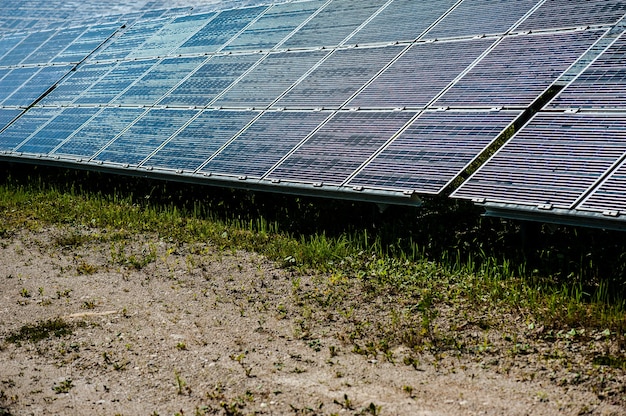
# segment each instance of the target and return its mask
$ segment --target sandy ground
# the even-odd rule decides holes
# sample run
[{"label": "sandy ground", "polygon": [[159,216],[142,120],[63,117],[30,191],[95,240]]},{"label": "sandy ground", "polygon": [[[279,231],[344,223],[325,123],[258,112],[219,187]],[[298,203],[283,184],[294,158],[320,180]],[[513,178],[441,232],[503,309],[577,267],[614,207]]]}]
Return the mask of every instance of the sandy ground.
[{"label": "sandy ground", "polygon": [[[222,252],[210,246],[181,246],[152,237],[76,239],[74,235],[54,228],[5,235],[0,240],[0,415],[246,415],[250,414],[271,415],[531,415],[626,414],[626,408],[599,398],[592,390],[565,385],[561,387],[548,376],[524,377],[532,372],[532,364],[521,365],[508,374],[486,364],[483,359],[423,355],[411,365],[379,356],[358,355],[341,337],[343,322],[316,326],[303,335],[301,311],[293,294],[294,275],[257,255],[240,252]],[[52,333],[37,342],[25,328],[37,328],[56,319],[65,332]],[[315,276],[298,276],[300,286],[314,286]],[[401,358],[404,346],[396,346],[393,354]]]}]

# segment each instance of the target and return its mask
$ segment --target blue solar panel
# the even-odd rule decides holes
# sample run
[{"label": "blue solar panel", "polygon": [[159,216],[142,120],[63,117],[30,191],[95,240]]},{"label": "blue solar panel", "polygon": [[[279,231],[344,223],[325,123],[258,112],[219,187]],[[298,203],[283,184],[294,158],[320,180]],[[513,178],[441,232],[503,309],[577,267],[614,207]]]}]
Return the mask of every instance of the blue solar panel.
[{"label": "blue solar panel", "polygon": [[1,131],[7,126],[18,116],[22,113],[22,110],[16,109],[0,108],[0,131]]},{"label": "blue solar panel", "polygon": [[62,155],[73,156],[77,158],[90,158],[100,149],[112,140],[118,135],[145,111],[144,109],[132,108],[105,108],[81,128],[77,130],[76,134],[66,141],[57,149],[52,153]]},{"label": "blue solar panel", "polygon": [[226,43],[243,29],[268,7],[266,6],[241,9],[235,9],[221,12],[209,22],[179,48],[174,52],[180,54],[187,54],[208,53],[220,50]]},{"label": "blue solar panel", "polygon": [[52,119],[36,133],[18,147],[16,151],[21,152],[39,154],[46,154],[51,151],[65,140],[71,135],[95,114],[100,109],[94,108],[65,108],[62,112]]},{"label": "blue solar panel", "polygon": [[604,108],[621,109],[626,109],[626,35],[623,34],[589,67],[577,78],[570,84],[551,102],[550,107],[555,108],[591,108],[600,109]]},{"label": "blue solar panel", "polygon": [[339,112],[269,174],[267,178],[298,182],[341,185],[382,146],[396,134],[416,113],[410,112]]},{"label": "blue solar panel", "polygon": [[0,66],[14,66],[18,65],[34,51],[39,45],[43,43],[55,33],[55,31],[42,31],[32,33],[29,35],[20,43],[3,56],[0,60]]},{"label": "blue solar panel", "polygon": [[97,154],[95,160],[123,164],[138,165],[187,122],[197,114],[197,110],[151,109],[126,130],[110,144]]},{"label": "blue solar panel", "polygon": [[527,19],[516,30],[532,30],[552,28],[579,27],[583,27],[591,25],[599,25],[614,24],[626,14],[626,3],[622,0],[586,0],[582,2],[578,0],[547,0]]},{"label": "blue solar panel", "polygon": [[60,108],[31,108],[0,133],[0,150],[5,151],[12,150],[26,139],[52,118],[62,111]]},{"label": "blue solar panel", "polygon": [[83,92],[98,81],[102,77],[115,67],[116,63],[99,63],[95,64],[86,64],[79,67],[67,77],[60,82],[54,89],[41,100],[40,105],[69,105]]},{"label": "blue solar panel", "polygon": [[260,54],[250,54],[248,55],[222,55],[213,57],[159,102],[158,104],[176,106],[204,106],[208,104],[213,100],[262,57]]},{"label": "blue solar panel", "polygon": [[82,62],[86,57],[92,53],[114,34],[120,27],[120,24],[107,24],[103,25],[88,27],[86,31],[53,59],[52,62],[57,63],[77,63]]},{"label": "blue solar panel", "polygon": [[171,89],[177,85],[189,72],[198,67],[201,63],[205,61],[205,57],[188,57],[186,58],[173,58],[165,59],[154,66],[140,79],[135,82],[129,89],[120,96],[113,100],[113,104],[153,105],[164,95]]},{"label": "blue solar panel", "polygon": [[40,68],[34,67],[25,67],[21,68],[16,68],[12,70],[4,76],[0,82],[0,104],[8,97],[12,94],[23,84],[29,80],[32,76],[38,72]]},{"label": "blue solar panel", "polygon": [[25,34],[7,34],[0,38],[0,62],[2,61],[2,57],[9,52],[21,42],[22,42],[27,35]]},{"label": "blue solar panel", "polygon": [[381,70],[406,47],[402,46],[391,46],[376,48],[359,48],[340,50],[335,51],[332,55],[275,104],[279,107],[308,109],[315,108],[338,108]]},{"label": "blue solar panel", "polygon": [[142,77],[158,60],[152,59],[153,60],[135,61],[123,61],[78,97],[74,102],[78,104],[108,104],[119,94],[127,88],[134,82]]},{"label": "blue solar panel", "polygon": [[622,114],[566,113],[544,112],[538,114],[508,142],[452,195],[461,198],[483,198],[491,202],[513,203],[534,206],[551,206],[568,209],[573,207],[577,200],[606,172],[626,153],[626,120]]},{"label": "blue solar panel", "polygon": [[406,107],[421,108],[427,105],[440,93],[489,47],[494,43],[493,39],[472,39],[464,41],[423,43],[413,44],[408,52],[403,55],[346,105],[351,107],[372,108],[402,108]]},{"label": "blue solar panel", "polygon": [[387,43],[399,41],[412,41],[416,39],[451,7],[458,1],[455,0],[394,0],[346,42],[350,44]]},{"label": "blue solar panel", "polygon": [[612,213],[618,213],[622,215],[626,213],[626,198],[624,198],[624,191],[626,188],[626,165],[623,161],[620,166],[597,187],[576,209],[587,210]]},{"label": "blue solar panel", "polygon": [[387,0],[362,0],[357,2],[350,0],[334,0],[320,11],[321,12],[309,21],[283,44],[281,46],[285,48],[305,48],[310,47],[333,46],[338,45],[385,4]]},{"label": "blue solar panel", "polygon": [[273,48],[324,4],[326,0],[314,0],[304,2],[279,4],[273,6],[248,28],[225,47],[224,51],[260,50],[264,50]]},{"label": "blue solar panel", "polygon": [[416,120],[349,182],[350,186],[360,186],[368,188],[436,194],[440,192],[466,168],[487,147],[506,130],[521,113],[517,112],[427,112],[420,115]]},{"label": "blue solar panel", "polygon": [[196,119],[179,132],[148,160],[143,165],[177,170],[186,170],[195,171],[222,146],[249,123],[259,113],[251,111],[232,111],[204,110]]},{"label": "blue solar panel", "polygon": [[91,56],[90,59],[102,61],[103,60],[122,59],[126,57],[145,42],[149,38],[154,34],[159,31],[162,27],[169,19],[161,19],[153,21],[147,21],[137,22],[117,37],[112,39],[98,51]]},{"label": "blue solar panel", "polygon": [[161,30],[154,34],[139,47],[128,55],[129,58],[167,56],[170,52],[184,43],[213,17],[215,13],[210,13],[179,17],[164,26]]},{"label": "blue solar panel", "polygon": [[47,64],[61,52],[69,46],[78,36],[84,32],[85,28],[72,28],[70,29],[64,29],[57,32],[46,41],[43,43],[32,53],[28,57],[22,61],[22,64]]},{"label": "blue solar panel", "polygon": [[509,29],[532,9],[540,0],[465,0],[427,33],[423,38],[435,38],[456,37],[473,35],[496,34],[506,33]]},{"label": "blue solar panel", "polygon": [[236,138],[206,165],[202,168],[202,172],[261,178],[266,173],[321,124],[330,114],[323,112],[282,112],[266,112]]},{"label": "blue solar panel", "polygon": [[219,99],[215,102],[215,106],[236,107],[267,107],[289,88],[311,68],[330,52],[324,51],[303,51],[299,52],[285,52],[269,54],[262,62],[242,78]]},{"label": "blue solar panel", "polygon": [[521,35],[505,38],[471,70],[434,104],[438,106],[465,107],[481,107],[500,106],[525,107],[529,105],[559,78],[565,70],[589,49],[604,33],[603,31],[575,31],[558,33]]},{"label": "blue solar panel", "polygon": [[67,65],[62,66],[51,66],[39,68],[40,70],[28,80],[21,85],[16,91],[2,102],[2,105],[9,106],[16,106],[27,107],[33,104],[44,94],[64,77],[74,67]]}]

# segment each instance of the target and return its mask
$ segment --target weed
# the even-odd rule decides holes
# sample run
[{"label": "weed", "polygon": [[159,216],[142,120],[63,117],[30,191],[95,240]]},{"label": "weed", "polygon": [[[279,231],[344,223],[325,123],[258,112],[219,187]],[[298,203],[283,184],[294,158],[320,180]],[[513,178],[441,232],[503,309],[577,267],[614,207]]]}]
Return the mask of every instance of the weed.
[{"label": "weed", "polygon": [[24,298],[30,298],[31,296],[31,294],[29,290],[25,288],[22,288],[20,292],[20,296]]},{"label": "weed", "polygon": [[60,318],[41,322],[31,325],[24,325],[16,332],[6,337],[6,341],[9,342],[18,344],[23,341],[33,342],[35,343],[48,338],[52,336],[59,337],[67,336],[73,333],[73,326]]},{"label": "weed", "polygon": [[177,389],[177,394],[180,395],[188,394],[189,395],[191,394],[191,390],[190,388],[177,370],[174,371],[175,377],[175,381]]},{"label": "weed", "polygon": [[186,343],[181,341],[176,344],[176,349],[183,351],[187,350],[187,348]]},{"label": "weed", "polygon": [[53,387],[52,388],[55,392],[57,394],[69,393],[70,390],[74,387],[72,379],[69,379],[69,378],[64,380],[59,383],[55,383]]}]

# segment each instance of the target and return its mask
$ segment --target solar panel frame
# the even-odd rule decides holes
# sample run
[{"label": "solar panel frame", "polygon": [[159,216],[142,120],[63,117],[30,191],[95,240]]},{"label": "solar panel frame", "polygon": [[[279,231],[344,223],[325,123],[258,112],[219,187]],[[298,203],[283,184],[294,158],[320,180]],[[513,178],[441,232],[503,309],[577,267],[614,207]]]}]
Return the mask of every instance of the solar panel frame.
[{"label": "solar panel frame", "polygon": [[439,194],[505,132],[509,129],[522,112],[518,111],[430,111],[421,113],[418,117],[366,165],[348,182],[349,186],[371,189],[379,189],[400,192],[414,192],[422,194]]},{"label": "solar panel frame", "polygon": [[626,151],[626,120],[621,113],[574,113],[540,112],[516,134],[451,195],[456,198],[477,199],[500,203],[573,209],[579,201],[614,164],[620,160]]},{"label": "solar panel frame", "polygon": [[553,33],[523,34],[504,38],[472,68],[435,102],[433,106],[462,108],[491,107],[525,108],[529,106],[549,88],[556,80],[606,33],[604,30],[581,30]]}]

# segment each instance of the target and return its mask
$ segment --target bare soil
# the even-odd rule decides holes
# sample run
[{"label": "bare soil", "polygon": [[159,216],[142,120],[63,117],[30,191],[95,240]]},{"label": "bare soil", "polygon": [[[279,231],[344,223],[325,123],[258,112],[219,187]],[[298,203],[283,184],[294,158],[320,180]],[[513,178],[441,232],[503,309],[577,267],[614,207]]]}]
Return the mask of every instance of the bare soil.
[{"label": "bare soil", "polygon": [[[256,254],[220,250],[210,245],[180,245],[148,235],[114,238],[88,230],[25,230],[0,239],[0,415],[193,415],[214,414],[237,415],[343,414],[416,415],[626,415],[626,409],[619,400],[606,400],[584,383],[558,383],[578,370],[547,366],[541,350],[513,357],[421,354],[407,363],[406,347],[397,344],[387,356],[357,353],[345,337],[353,328],[347,320],[318,318],[328,312],[303,309],[301,297],[295,295],[295,280],[300,291],[315,290],[320,276],[296,276]],[[623,372],[607,370],[606,381],[617,389],[625,382]],[[358,313],[385,314],[378,305],[364,306]],[[36,340],[36,330],[56,322],[57,327]]]}]

